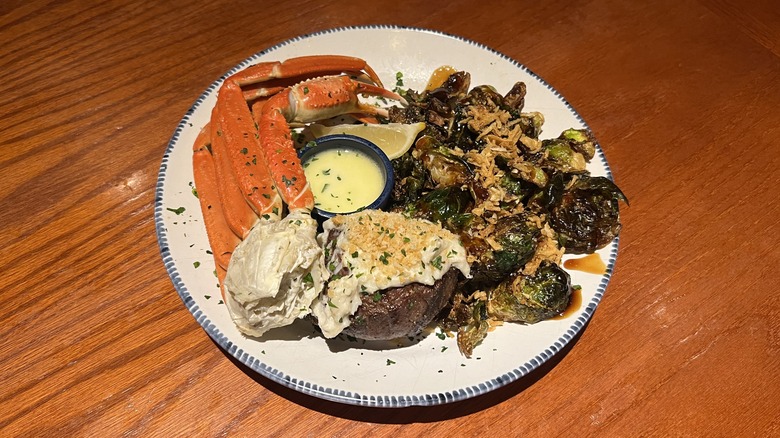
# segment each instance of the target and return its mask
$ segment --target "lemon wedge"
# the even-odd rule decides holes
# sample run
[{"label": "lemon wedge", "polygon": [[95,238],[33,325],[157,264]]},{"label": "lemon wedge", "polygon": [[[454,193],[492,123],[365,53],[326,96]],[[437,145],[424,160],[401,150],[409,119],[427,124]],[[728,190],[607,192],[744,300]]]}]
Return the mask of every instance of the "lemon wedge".
[{"label": "lemon wedge", "polygon": [[417,136],[426,126],[424,122],[410,124],[395,123],[383,124],[351,124],[328,126],[317,124],[308,125],[308,129],[315,138],[327,135],[340,134],[345,134],[357,136],[370,141],[377,145],[391,160],[400,157],[406,153],[410,148]]}]

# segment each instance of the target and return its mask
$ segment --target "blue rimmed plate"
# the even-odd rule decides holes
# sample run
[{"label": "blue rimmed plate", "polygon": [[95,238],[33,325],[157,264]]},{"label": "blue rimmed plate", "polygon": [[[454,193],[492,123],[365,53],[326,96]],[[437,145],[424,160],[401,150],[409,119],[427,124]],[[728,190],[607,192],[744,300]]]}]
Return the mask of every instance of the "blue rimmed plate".
[{"label": "blue rimmed plate", "polygon": [[[162,258],[173,283],[185,306],[213,340],[237,359],[265,377],[303,393],[333,401],[357,405],[388,407],[443,404],[480,395],[519,379],[560,351],[583,328],[599,304],[611,275],[618,249],[618,239],[597,253],[607,263],[607,274],[595,275],[572,270],[572,283],[582,285],[581,306],[564,318],[545,321],[534,325],[507,324],[490,333],[469,360],[459,354],[455,340],[436,333],[398,342],[359,342],[346,339],[324,340],[306,321],[299,321],[289,327],[274,330],[261,340],[244,337],[234,326],[221,299],[198,202],[193,192],[192,145],[199,131],[207,123],[223,78],[209,85],[178,125],[167,148],[160,168],[156,193],[155,222]],[[527,84],[525,111],[541,111],[545,117],[543,138],[555,137],[565,129],[586,127],[585,122],[553,88],[518,62],[481,44],[435,31],[389,26],[340,28],[294,38],[258,53],[233,68],[226,76],[255,63],[315,54],[338,54],[362,57],[375,69],[387,86],[394,86],[397,72],[403,73],[404,87],[422,90],[433,70],[444,65],[471,72],[472,85],[490,84],[503,94],[518,80]],[[599,147],[588,169],[595,175],[611,176],[603,151]]]}]

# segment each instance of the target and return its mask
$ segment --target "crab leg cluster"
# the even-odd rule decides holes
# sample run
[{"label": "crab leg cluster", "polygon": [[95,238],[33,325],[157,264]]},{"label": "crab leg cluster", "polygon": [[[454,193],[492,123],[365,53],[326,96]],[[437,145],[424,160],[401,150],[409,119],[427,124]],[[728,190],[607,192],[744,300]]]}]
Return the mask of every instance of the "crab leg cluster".
[{"label": "crab leg cluster", "polygon": [[[302,213],[308,215],[314,205],[314,199],[293,143],[291,124],[299,125],[345,114],[359,114],[363,116],[387,115],[384,110],[359,102],[358,95],[375,95],[402,101],[400,96],[383,88],[379,77],[362,59],[344,56],[327,55],[298,57],[281,62],[269,62],[253,65],[227,78],[219,90],[209,123],[200,133],[193,147],[193,166],[195,183],[224,298],[230,299],[225,292],[224,283],[234,249],[261,223],[278,221],[288,213]],[[356,78],[367,78],[365,82]]]}]

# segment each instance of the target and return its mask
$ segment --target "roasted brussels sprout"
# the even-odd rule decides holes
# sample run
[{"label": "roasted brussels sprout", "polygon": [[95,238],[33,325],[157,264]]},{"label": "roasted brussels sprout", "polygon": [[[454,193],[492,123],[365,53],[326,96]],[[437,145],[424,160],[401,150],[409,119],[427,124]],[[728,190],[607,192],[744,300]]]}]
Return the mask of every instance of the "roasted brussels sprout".
[{"label": "roasted brussels sprout", "polygon": [[559,314],[565,310],[569,304],[571,296],[570,275],[556,264],[543,263],[533,276],[519,275],[502,283],[493,290],[488,301],[487,310],[490,317],[502,321],[532,324]]},{"label": "roasted brussels sprout", "polygon": [[501,181],[502,186],[510,192],[518,196],[528,191],[529,188],[527,184],[522,187],[517,187],[517,182],[524,181],[532,184],[538,188],[542,188],[546,186],[549,180],[547,175],[541,167],[530,161],[522,161],[513,163],[511,167],[497,159],[496,161],[500,168],[506,172],[505,176],[509,177],[505,181]]},{"label": "roasted brussels sprout", "polygon": [[450,75],[441,86],[433,90],[427,92],[425,97],[430,97],[435,98],[452,106],[454,106],[455,100],[461,99],[467,92],[471,83],[471,78],[469,73],[464,71],[459,71]]},{"label": "roasted brussels sprout", "polygon": [[468,192],[457,187],[447,187],[434,190],[421,197],[416,203],[410,204],[407,208],[407,214],[414,217],[421,218],[440,223],[445,228],[453,232],[457,233],[467,227],[473,217],[472,213],[468,213],[473,204],[471,196]]},{"label": "roasted brussels sprout", "polygon": [[536,225],[529,221],[524,216],[505,216],[498,220],[495,226],[494,238],[501,246],[501,250],[488,250],[481,253],[472,268],[473,282],[477,285],[488,285],[500,282],[517,271],[530,260],[535,251],[541,231]]},{"label": "roasted brussels sprout", "polygon": [[467,164],[460,158],[452,154],[450,150],[432,137],[428,136],[424,136],[416,141],[413,154],[420,160],[425,168],[428,172],[431,181],[435,187],[461,186],[472,181],[472,174]]},{"label": "roasted brussels sprout", "polygon": [[562,132],[559,138],[567,141],[570,147],[576,152],[581,153],[586,161],[590,161],[595,155],[595,139],[590,131],[585,129],[577,129],[571,128]]},{"label": "roasted brussels sprout", "polygon": [[580,153],[574,150],[567,140],[558,138],[560,139],[545,140],[542,142],[543,148],[547,153],[546,157],[543,161],[544,166],[566,173],[580,173],[585,172],[587,163],[584,156]]},{"label": "roasted brussels sprout", "polygon": [[536,139],[538,139],[541,134],[544,121],[544,117],[542,113],[538,112],[531,112],[527,113],[522,113],[518,119],[519,123],[522,128],[522,132],[527,136]]},{"label": "roasted brussels sprout", "polygon": [[590,253],[605,246],[617,236],[621,228],[619,210],[619,200],[628,203],[628,199],[612,181],[604,177],[579,176],[567,189],[563,174],[557,174],[553,179],[547,193],[549,208],[549,223],[558,236],[558,242],[569,253],[577,254]]},{"label": "roasted brussels sprout", "polygon": [[496,91],[492,86],[484,85],[476,86],[468,93],[467,98],[469,105],[476,105],[492,107],[502,107],[504,104],[504,98],[499,94]]}]

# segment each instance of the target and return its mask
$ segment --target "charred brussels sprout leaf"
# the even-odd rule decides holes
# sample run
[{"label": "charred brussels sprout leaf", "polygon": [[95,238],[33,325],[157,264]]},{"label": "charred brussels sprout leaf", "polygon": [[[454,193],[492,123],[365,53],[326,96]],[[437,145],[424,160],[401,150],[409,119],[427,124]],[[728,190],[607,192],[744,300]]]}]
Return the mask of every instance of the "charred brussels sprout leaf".
[{"label": "charred brussels sprout leaf", "polygon": [[571,296],[570,276],[556,264],[543,264],[533,276],[520,275],[499,285],[494,289],[488,302],[488,315],[495,319],[510,322],[518,322],[530,324],[549,318],[563,312],[569,304]]},{"label": "charred brussels sprout leaf", "polygon": [[392,205],[394,209],[400,208],[414,202],[418,199],[424,188],[427,176],[422,162],[413,157],[411,150],[402,156],[392,161],[395,177],[395,182],[392,193]]},{"label": "charred brussels sprout leaf", "polygon": [[473,280],[478,283],[498,283],[520,269],[523,265],[529,261],[535,252],[539,236],[541,232],[537,227],[520,216],[506,216],[497,221],[494,235],[497,242],[501,245],[501,249],[487,251],[482,254],[477,263],[472,267]]},{"label": "charred brussels sprout leaf", "polygon": [[517,178],[512,175],[507,173],[508,174],[504,174],[499,182],[500,186],[504,188],[508,192],[522,199],[528,195],[532,192],[532,187],[525,181],[523,179]]},{"label": "charred brussels sprout leaf", "polygon": [[457,344],[460,352],[469,359],[474,349],[486,336],[490,326],[488,320],[487,309],[484,294],[476,294],[482,297],[476,298],[473,296],[468,298],[458,295],[454,298],[454,302],[448,314],[443,320],[441,325],[444,330],[452,330],[457,332]]},{"label": "charred brussels sprout leaf", "polygon": [[475,347],[484,339],[487,334],[489,327],[485,310],[486,307],[484,302],[480,301],[472,305],[472,319],[468,324],[460,326],[457,333],[457,342],[459,350],[466,358],[470,358]]},{"label": "charred brussels sprout leaf", "polygon": [[565,248],[567,253],[581,254],[592,252],[605,246],[617,236],[621,228],[619,210],[619,200],[628,203],[627,198],[612,181],[604,177],[581,176],[568,188],[560,191],[560,177],[556,175],[558,189],[550,192],[550,207],[549,223],[558,236],[559,244]]},{"label": "charred brussels sprout leaf", "polygon": [[523,110],[526,91],[526,86],[524,82],[517,82],[512,88],[504,97],[503,102],[505,106],[519,112]]}]

